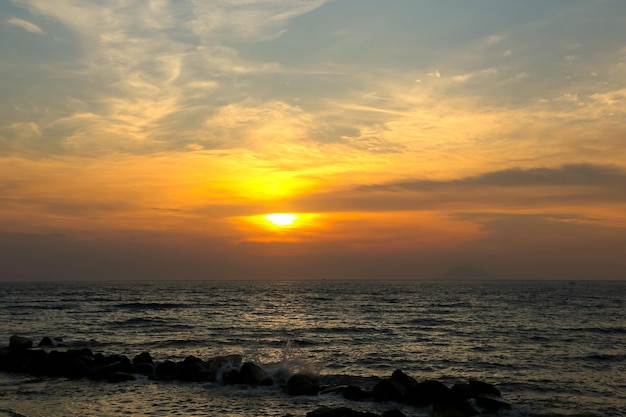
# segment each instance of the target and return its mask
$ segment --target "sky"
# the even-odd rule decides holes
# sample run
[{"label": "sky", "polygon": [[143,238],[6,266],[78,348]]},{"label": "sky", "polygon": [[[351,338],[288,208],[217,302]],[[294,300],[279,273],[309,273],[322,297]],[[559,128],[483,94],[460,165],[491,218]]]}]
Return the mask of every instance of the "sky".
[{"label": "sky", "polygon": [[309,279],[436,279],[454,266],[474,267],[501,279],[626,279],[626,2],[622,0],[130,0],[4,0],[0,8],[0,280]]}]

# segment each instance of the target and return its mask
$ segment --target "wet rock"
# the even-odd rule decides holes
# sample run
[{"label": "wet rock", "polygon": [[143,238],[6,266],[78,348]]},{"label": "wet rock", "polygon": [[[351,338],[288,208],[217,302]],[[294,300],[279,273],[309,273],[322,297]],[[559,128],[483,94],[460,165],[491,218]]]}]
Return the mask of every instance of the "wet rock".
[{"label": "wet rock", "polygon": [[373,398],[372,392],[365,390],[358,386],[350,385],[344,389],[342,393],[344,398],[349,400],[358,401],[362,401]]},{"label": "wet rock", "polygon": [[408,390],[402,399],[402,402],[410,404],[419,407],[425,407],[432,404],[439,403],[446,403],[453,397],[449,388],[444,384],[435,380],[427,380],[419,383],[415,386]]},{"label": "wet rock", "polygon": [[128,381],[132,381],[136,380],[135,376],[131,374],[123,372],[113,372],[107,375],[107,382],[112,383],[118,383]]},{"label": "wet rock", "polygon": [[377,414],[366,412],[362,412],[351,409],[346,407],[332,408],[322,406],[313,411],[306,414],[306,417],[381,417]]},{"label": "wet rock", "polygon": [[269,378],[264,370],[260,366],[255,364],[251,362],[246,362],[241,366],[240,373],[240,377],[241,383],[245,384],[256,385],[272,385],[273,381]]},{"label": "wet rock", "polygon": [[208,379],[212,381],[221,380],[223,379],[223,374],[228,372],[234,369],[238,370],[241,366],[242,360],[242,356],[237,354],[232,355],[220,356],[211,358],[206,361],[207,365],[208,374]]},{"label": "wet rock", "polygon": [[158,364],[155,369],[156,376],[162,379],[172,379],[176,378],[179,373],[179,365],[171,360],[167,360],[163,362]]},{"label": "wet rock", "polygon": [[33,347],[33,342],[30,338],[23,337],[16,335],[14,335],[10,337],[9,348],[13,350],[23,350],[28,349]]},{"label": "wet rock", "polygon": [[142,352],[134,357],[132,361],[133,365],[142,364],[149,364],[154,365],[154,361],[149,352]]},{"label": "wet rock", "polygon": [[135,373],[146,376],[151,376],[155,375],[155,367],[153,364],[147,363],[138,363],[134,365],[134,369]]},{"label": "wet rock", "polygon": [[187,381],[205,381],[209,379],[209,373],[207,369],[207,364],[201,359],[194,356],[188,356],[178,367],[178,378]]},{"label": "wet rock", "polygon": [[434,403],[431,417],[470,417],[474,416],[478,414],[478,411],[468,402],[463,400],[461,401],[452,401],[448,403]]},{"label": "wet rock", "polygon": [[401,383],[396,380],[392,379],[383,379],[376,384],[372,389],[373,399],[378,402],[394,401],[398,401],[405,396],[407,390]]},{"label": "wet rock", "polygon": [[38,345],[40,347],[56,347],[56,342],[51,338],[46,336],[42,338]]},{"label": "wet rock", "polygon": [[404,413],[397,409],[392,409],[385,412],[380,416],[382,417],[406,417]]},{"label": "wet rock", "polygon": [[499,397],[501,397],[501,393],[494,385],[481,381],[470,379],[469,382],[473,397],[476,398],[482,394],[487,394]]},{"label": "wet rock", "polygon": [[304,374],[295,374],[289,378],[286,384],[286,388],[287,394],[291,396],[308,395],[317,395],[319,391],[319,386],[315,380],[309,376]]},{"label": "wet rock", "polygon": [[457,398],[464,398],[462,399],[468,400],[475,397],[474,396],[471,387],[469,383],[457,383],[452,386],[451,390],[453,395]]},{"label": "wet rock", "polygon": [[401,370],[396,370],[391,375],[390,379],[399,383],[407,390],[414,388],[418,385],[417,381],[413,378],[407,375]]},{"label": "wet rock", "polygon": [[500,410],[511,410],[511,404],[502,399],[500,396],[488,394],[480,394],[476,399],[476,405],[484,411],[490,413],[494,413]]},{"label": "wet rock", "polygon": [[90,378],[98,380],[107,379],[108,381],[109,375],[115,373],[121,373],[132,374],[133,370],[133,365],[127,357],[123,355],[113,355],[106,357],[98,357],[98,359],[94,361],[94,366],[90,375]]}]

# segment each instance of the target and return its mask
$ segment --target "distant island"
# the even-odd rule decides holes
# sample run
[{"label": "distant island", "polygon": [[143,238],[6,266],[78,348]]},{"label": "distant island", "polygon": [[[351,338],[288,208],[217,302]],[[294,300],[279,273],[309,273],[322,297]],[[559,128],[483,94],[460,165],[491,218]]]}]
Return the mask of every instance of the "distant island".
[{"label": "distant island", "polygon": [[486,280],[495,279],[492,275],[487,272],[476,267],[471,265],[457,265],[438,276],[439,279],[448,280]]}]

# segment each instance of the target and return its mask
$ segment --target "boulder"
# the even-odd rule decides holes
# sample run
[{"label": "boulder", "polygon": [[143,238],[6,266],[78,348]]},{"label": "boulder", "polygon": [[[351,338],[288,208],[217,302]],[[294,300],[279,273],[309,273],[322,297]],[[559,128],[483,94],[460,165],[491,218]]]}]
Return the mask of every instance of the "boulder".
[{"label": "boulder", "polygon": [[398,401],[406,395],[407,389],[401,383],[394,379],[384,379],[375,384],[372,390],[374,400],[378,402],[391,401]]},{"label": "boulder", "polygon": [[381,417],[377,414],[366,412],[362,412],[358,411],[345,407],[331,408],[323,406],[306,414],[306,417]]},{"label": "boulder", "polygon": [[131,374],[123,372],[113,372],[107,375],[107,382],[112,383],[116,383],[128,381],[132,381],[136,380],[135,376]]},{"label": "boulder", "polygon": [[476,405],[484,411],[490,413],[494,413],[500,410],[510,410],[512,405],[504,400],[499,396],[488,394],[480,394],[476,399]]},{"label": "boulder", "polygon": [[33,342],[30,338],[23,337],[16,335],[14,335],[10,337],[9,346],[9,348],[13,350],[25,350],[33,347]]},{"label": "boulder", "polygon": [[488,394],[494,396],[501,397],[501,393],[494,385],[481,381],[470,379],[469,382],[473,397],[476,398],[482,394]]},{"label": "boulder", "polygon": [[385,412],[380,416],[382,417],[406,417],[404,413],[397,409],[392,409]]},{"label": "boulder", "polygon": [[435,403],[432,410],[431,417],[471,417],[477,415],[478,411],[467,401],[454,401],[447,403]]},{"label": "boulder", "polygon": [[319,391],[319,386],[315,380],[309,376],[304,374],[295,374],[289,378],[286,384],[286,388],[287,394],[291,396],[308,395],[317,395]]},{"label": "boulder", "polygon": [[167,360],[163,362],[156,365],[155,372],[157,377],[164,379],[173,379],[177,377],[179,373],[179,365],[171,360]]},{"label": "boulder", "polygon": [[141,364],[149,364],[154,365],[154,363],[153,359],[150,354],[150,353],[146,352],[142,352],[134,357],[132,362],[134,365]]},{"label": "boulder", "polygon": [[241,383],[245,384],[254,385],[272,385],[273,382],[271,378],[269,378],[264,370],[260,366],[255,364],[251,362],[245,362],[240,369],[240,377]]},{"label": "boulder", "polygon": [[138,363],[134,365],[134,372],[145,376],[151,376],[155,375],[155,367],[153,364],[147,363]]},{"label": "boulder", "polygon": [[444,384],[435,380],[427,380],[418,383],[413,387],[408,390],[402,398],[402,402],[410,404],[419,407],[425,407],[432,404],[449,402],[452,397],[451,390]]},{"label": "boulder", "polygon": [[407,390],[415,387],[418,385],[417,381],[413,378],[407,375],[402,371],[398,369],[392,373],[390,379],[395,381],[401,384]]},{"label": "boulder", "polygon": [[191,355],[185,358],[183,362],[178,366],[178,375],[175,376],[181,380],[190,381],[205,381],[209,379],[209,373],[207,369],[207,364],[201,359]]},{"label": "boulder", "polygon": [[40,347],[56,347],[56,342],[51,338],[46,336],[42,338],[38,345]]}]

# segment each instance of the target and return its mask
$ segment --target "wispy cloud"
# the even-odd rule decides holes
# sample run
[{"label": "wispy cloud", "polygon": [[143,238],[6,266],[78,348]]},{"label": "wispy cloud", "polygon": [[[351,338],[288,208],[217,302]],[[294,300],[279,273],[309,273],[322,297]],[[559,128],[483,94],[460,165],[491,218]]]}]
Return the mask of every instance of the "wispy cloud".
[{"label": "wispy cloud", "polygon": [[9,18],[5,21],[10,24],[21,28],[31,33],[35,33],[37,34],[44,35],[45,31],[35,24],[31,22],[21,19],[14,17]]}]

